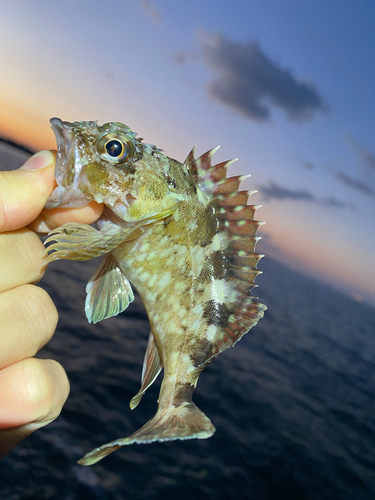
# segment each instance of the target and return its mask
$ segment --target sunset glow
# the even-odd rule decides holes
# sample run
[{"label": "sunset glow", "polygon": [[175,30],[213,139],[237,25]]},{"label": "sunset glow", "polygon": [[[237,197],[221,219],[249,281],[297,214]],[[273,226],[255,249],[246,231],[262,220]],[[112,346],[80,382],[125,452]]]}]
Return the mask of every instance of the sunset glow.
[{"label": "sunset glow", "polygon": [[375,128],[375,105],[374,88],[375,4],[371,2],[348,2],[338,3],[290,1],[286,4],[273,0],[247,2],[238,0],[233,3],[208,1],[179,4],[168,1],[109,0],[105,5],[100,2],[55,2],[16,0],[5,7],[0,20],[0,136],[37,150],[56,148],[49,121],[53,115],[69,121],[96,120],[100,122],[121,121],[129,126],[148,142],[157,144],[167,155],[183,161],[195,143],[200,154],[220,143],[221,149],[215,156],[217,162],[236,157],[240,160],[231,167],[231,174],[252,173],[246,188],[259,190],[249,202],[263,205],[256,215],[267,223],[259,233],[266,235],[258,249],[290,267],[330,284],[350,295],[375,304],[375,153],[373,135]]}]

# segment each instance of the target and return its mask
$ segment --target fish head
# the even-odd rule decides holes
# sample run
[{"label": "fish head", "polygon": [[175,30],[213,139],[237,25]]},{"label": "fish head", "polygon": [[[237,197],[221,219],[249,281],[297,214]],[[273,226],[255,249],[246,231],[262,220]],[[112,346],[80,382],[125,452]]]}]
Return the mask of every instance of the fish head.
[{"label": "fish head", "polygon": [[170,175],[171,162],[157,147],[142,142],[131,129],[122,123],[112,122],[99,126],[96,121],[67,122],[53,117],[50,121],[57,143],[57,152],[55,176],[58,185],[46,202],[46,208],[82,208],[92,201],[103,203],[124,221],[136,221],[144,219],[161,218],[171,214],[183,197],[178,191]]}]

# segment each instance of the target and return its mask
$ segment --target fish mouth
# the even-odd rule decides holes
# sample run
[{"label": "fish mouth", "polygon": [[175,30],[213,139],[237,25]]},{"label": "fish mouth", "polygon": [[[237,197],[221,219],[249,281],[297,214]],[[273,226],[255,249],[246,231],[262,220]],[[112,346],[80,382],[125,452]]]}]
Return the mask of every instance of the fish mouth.
[{"label": "fish mouth", "polygon": [[51,127],[55,135],[57,146],[57,160],[61,161],[62,165],[66,169],[66,162],[71,146],[71,142],[67,134],[64,134],[63,123],[61,119],[55,117],[50,119]]},{"label": "fish mouth", "polygon": [[71,127],[69,127],[70,124],[65,123],[60,119],[55,117],[50,120],[51,127],[55,135],[57,146],[56,171],[56,178],[59,182],[59,177],[65,176],[68,171],[68,160],[71,149],[72,143],[72,132]]},{"label": "fish mouth", "polygon": [[57,146],[57,150],[55,170],[55,178],[58,184],[58,186],[53,192],[47,200],[45,208],[50,209],[55,208],[60,205],[65,191],[72,179],[69,178],[69,157],[72,150],[73,135],[70,124],[56,117],[50,119],[51,127],[55,135]]}]

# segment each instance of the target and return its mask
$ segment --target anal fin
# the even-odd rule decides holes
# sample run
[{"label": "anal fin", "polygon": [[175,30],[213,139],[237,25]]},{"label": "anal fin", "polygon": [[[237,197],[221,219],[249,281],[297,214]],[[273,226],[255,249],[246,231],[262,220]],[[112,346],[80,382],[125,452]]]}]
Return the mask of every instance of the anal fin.
[{"label": "anal fin", "polygon": [[130,408],[133,409],[138,405],[145,392],[150,385],[154,382],[161,370],[163,366],[158,350],[156,346],[154,336],[152,332],[150,332],[149,338],[144,360],[142,372],[141,387],[138,393],[131,399],[130,404]]}]

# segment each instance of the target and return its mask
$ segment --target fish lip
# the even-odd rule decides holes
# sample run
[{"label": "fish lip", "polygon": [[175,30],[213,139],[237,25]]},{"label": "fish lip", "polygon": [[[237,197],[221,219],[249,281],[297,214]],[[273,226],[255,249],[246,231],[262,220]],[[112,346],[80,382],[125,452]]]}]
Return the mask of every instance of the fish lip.
[{"label": "fish lip", "polygon": [[67,166],[67,161],[68,157],[71,147],[71,141],[68,134],[64,133],[64,125],[61,119],[55,117],[50,119],[51,127],[55,135],[57,147],[56,172],[64,171],[65,173]]},{"label": "fish lip", "polygon": [[58,184],[58,185],[53,192],[47,199],[45,207],[47,209],[52,209],[58,207],[61,203],[63,197],[66,190],[64,179],[68,170],[68,160],[71,149],[72,142],[71,137],[71,132],[68,125],[64,123],[61,119],[55,117],[50,119],[51,127],[55,135],[57,146],[57,150],[55,170],[55,178]]}]

